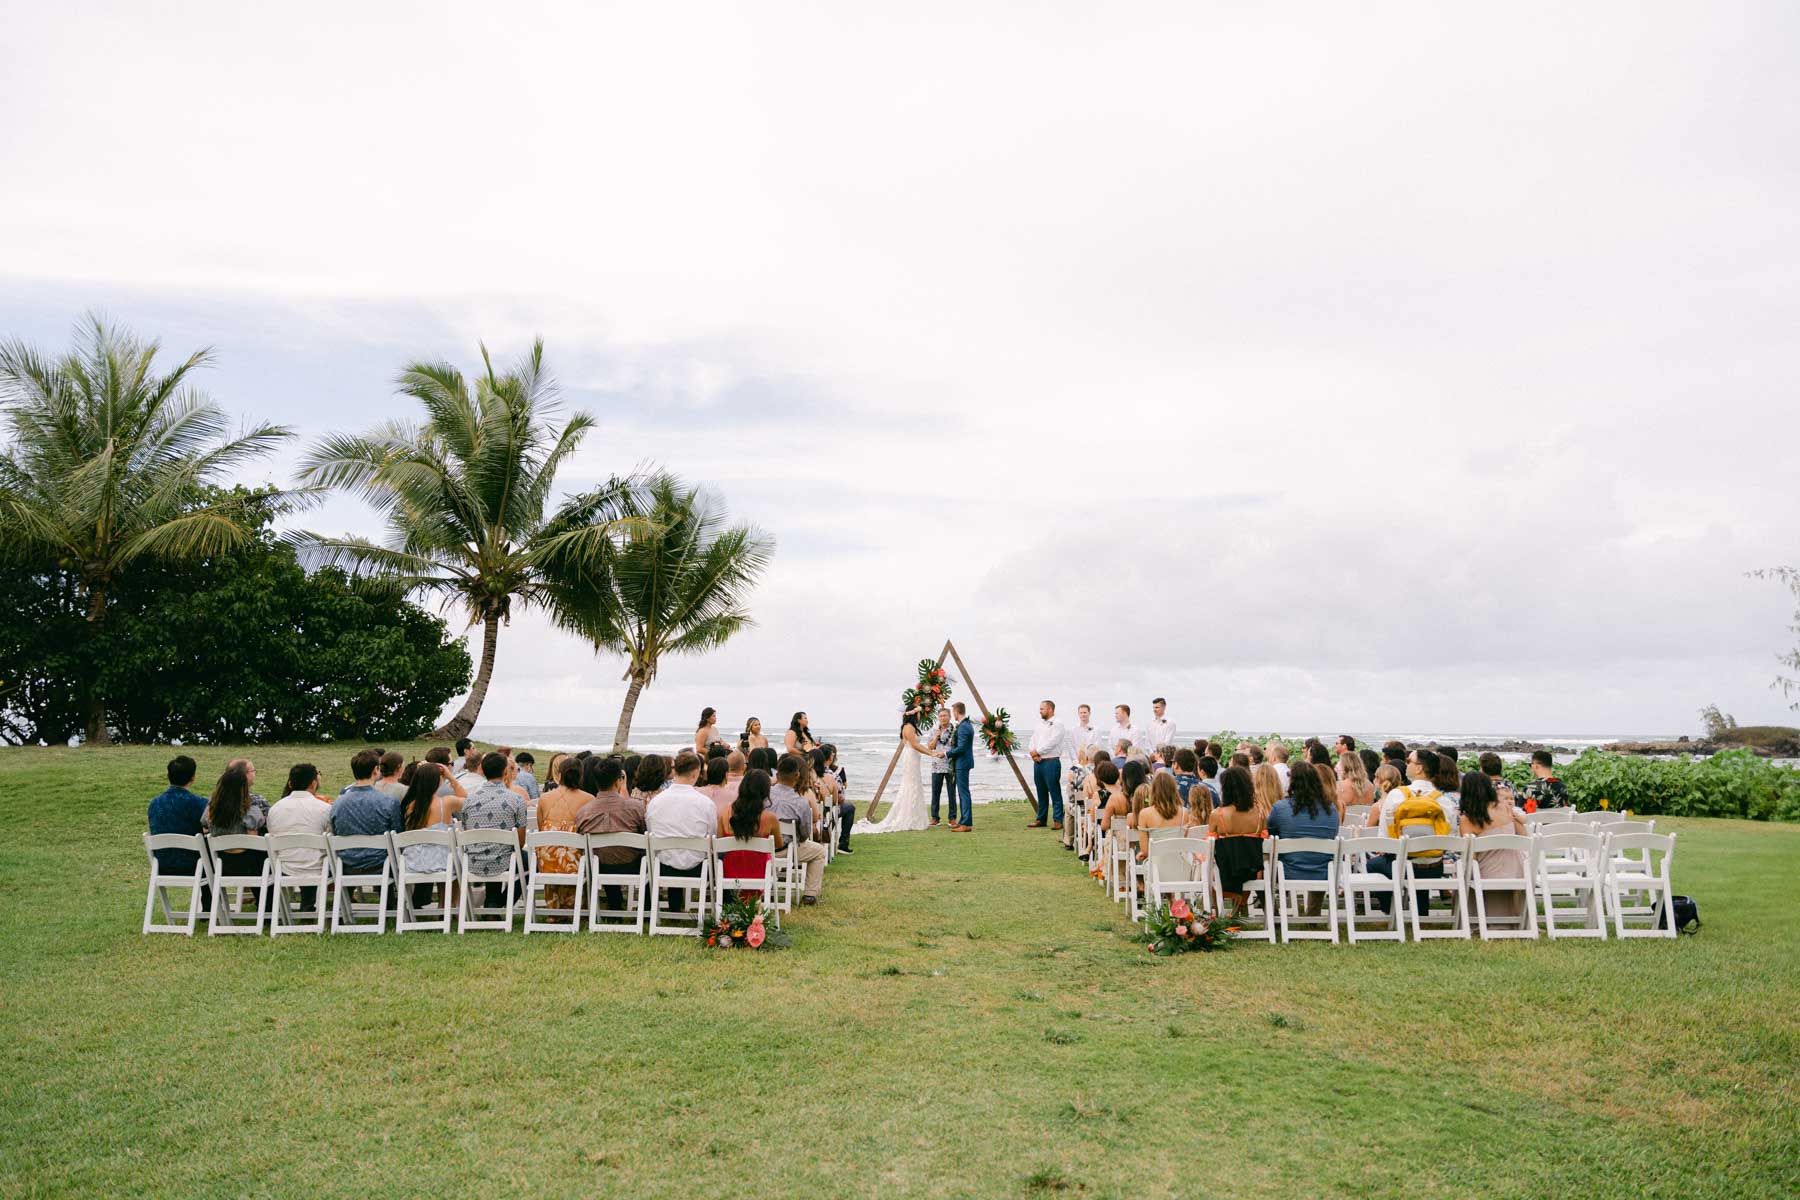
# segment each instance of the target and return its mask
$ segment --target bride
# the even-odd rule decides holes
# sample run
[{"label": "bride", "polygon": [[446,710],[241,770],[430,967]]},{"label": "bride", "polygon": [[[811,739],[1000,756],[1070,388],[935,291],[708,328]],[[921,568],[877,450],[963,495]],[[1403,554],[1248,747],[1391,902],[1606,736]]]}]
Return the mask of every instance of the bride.
[{"label": "bride", "polygon": [[900,735],[903,746],[899,767],[900,795],[879,822],[860,821],[852,829],[853,836],[891,832],[923,830],[929,827],[929,811],[921,774],[921,760],[926,757],[943,757],[942,753],[931,748],[922,741],[913,722],[921,711],[917,707],[906,710],[900,729]]}]

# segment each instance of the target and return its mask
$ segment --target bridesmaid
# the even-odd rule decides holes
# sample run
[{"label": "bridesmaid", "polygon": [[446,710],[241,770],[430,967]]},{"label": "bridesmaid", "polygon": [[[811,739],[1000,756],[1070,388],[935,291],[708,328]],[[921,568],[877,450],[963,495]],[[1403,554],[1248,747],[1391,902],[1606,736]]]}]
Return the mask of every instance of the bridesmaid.
[{"label": "bridesmaid", "polygon": [[744,731],[740,736],[739,749],[747,758],[751,750],[769,747],[768,739],[763,734],[760,720],[755,717],[750,717],[747,722]]},{"label": "bridesmaid", "polygon": [[709,746],[719,740],[715,709],[707,706],[702,712],[694,739],[695,752],[704,760]]}]

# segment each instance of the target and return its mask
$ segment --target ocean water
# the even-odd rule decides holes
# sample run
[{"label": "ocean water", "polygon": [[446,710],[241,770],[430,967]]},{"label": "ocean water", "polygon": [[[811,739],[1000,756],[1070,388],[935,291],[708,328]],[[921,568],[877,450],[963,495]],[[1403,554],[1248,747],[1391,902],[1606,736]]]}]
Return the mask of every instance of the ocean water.
[{"label": "ocean water", "polygon": [[[818,730],[817,737],[838,747],[839,761],[848,774],[848,798],[862,805],[872,796],[898,744],[895,729]],[[603,752],[611,747],[612,727],[481,726],[474,732],[478,740],[536,750],[576,752],[585,749]],[[1354,734],[1362,745],[1396,736],[1410,744],[1442,743],[1465,747],[1476,744],[1498,744],[1511,740],[1527,740],[1576,752],[1616,741],[1664,735],[1619,734],[1593,735],[1400,732],[1375,735]],[[976,762],[971,777],[971,791],[976,803],[1025,798],[1025,794],[1004,758],[988,756],[978,741]],[[633,729],[630,741],[635,750],[672,754],[692,745],[692,727],[640,726]],[[1031,783],[1031,763],[1022,748],[1014,753],[1026,783]],[[897,796],[897,772],[882,800],[884,806]],[[1340,731],[1316,731],[1316,735],[1330,744]],[[1315,735],[1314,731],[1281,731],[1284,736],[1298,738]],[[1023,747],[1026,726],[1015,724]],[[779,729],[770,738],[779,750]],[[1193,735],[1183,735],[1190,745]]]}]

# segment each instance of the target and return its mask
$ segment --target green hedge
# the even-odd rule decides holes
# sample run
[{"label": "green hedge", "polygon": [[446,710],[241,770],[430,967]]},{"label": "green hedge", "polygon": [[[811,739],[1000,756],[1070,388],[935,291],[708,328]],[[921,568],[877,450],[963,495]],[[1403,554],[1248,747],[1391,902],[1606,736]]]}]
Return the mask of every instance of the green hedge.
[{"label": "green hedge", "polygon": [[[1657,759],[1592,750],[1557,766],[1557,773],[1580,809],[1611,808],[1646,815],[1746,818],[1756,820],[1800,821],[1800,770],[1777,765],[1746,750],[1729,750],[1704,759]],[[1517,785],[1531,779],[1529,762],[1508,763],[1504,774]],[[1474,757],[1461,760],[1464,771],[1478,769]]]}]

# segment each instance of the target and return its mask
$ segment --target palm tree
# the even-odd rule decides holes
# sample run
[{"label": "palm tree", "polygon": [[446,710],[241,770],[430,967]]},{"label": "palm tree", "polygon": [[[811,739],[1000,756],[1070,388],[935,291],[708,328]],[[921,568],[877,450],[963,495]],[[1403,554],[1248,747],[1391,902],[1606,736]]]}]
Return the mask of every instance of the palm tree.
[{"label": "palm tree", "polygon": [[662,473],[631,494],[624,511],[637,521],[622,525],[609,555],[589,554],[587,562],[555,560],[558,623],[591,639],[598,648],[626,656],[628,688],[615,735],[614,752],[625,750],[638,698],[655,676],[663,656],[701,653],[716,648],[753,622],[744,607],[749,593],[772,557],[773,541],[749,524],[726,526],[726,518],[698,490]]},{"label": "palm tree", "polygon": [[504,373],[496,372],[486,347],[481,346],[482,372],[471,382],[447,362],[416,362],[401,371],[397,387],[424,407],[424,423],[389,422],[363,435],[341,434],[323,438],[302,463],[302,478],[312,485],[356,491],[384,514],[390,531],[385,545],[364,538],[300,535],[315,561],[336,563],[412,591],[432,593],[465,609],[471,625],[483,626],[483,646],[475,681],[462,708],[431,736],[456,739],[472,731],[492,679],[499,627],[519,607],[551,602],[540,573],[546,554],[601,570],[606,550],[625,526],[618,518],[632,485],[618,479],[570,499],[547,518],[555,476],[596,422],[587,413],[576,413],[559,429],[553,428],[557,389],[544,370],[541,338],[518,364]]},{"label": "palm tree", "polygon": [[[0,397],[10,425],[11,443],[0,457],[0,553],[13,564],[51,562],[79,576],[90,654],[105,628],[109,597],[121,576],[138,560],[196,561],[252,539],[261,508],[280,499],[280,493],[201,493],[236,467],[271,451],[291,435],[285,427],[260,423],[231,438],[227,414],[188,382],[191,374],[211,362],[210,350],[197,350],[164,375],[153,370],[160,343],[140,340],[91,314],[77,329],[76,346],[54,362],[16,339],[0,346]],[[105,700],[92,663],[84,687],[85,741],[95,746],[109,743]]]}]

